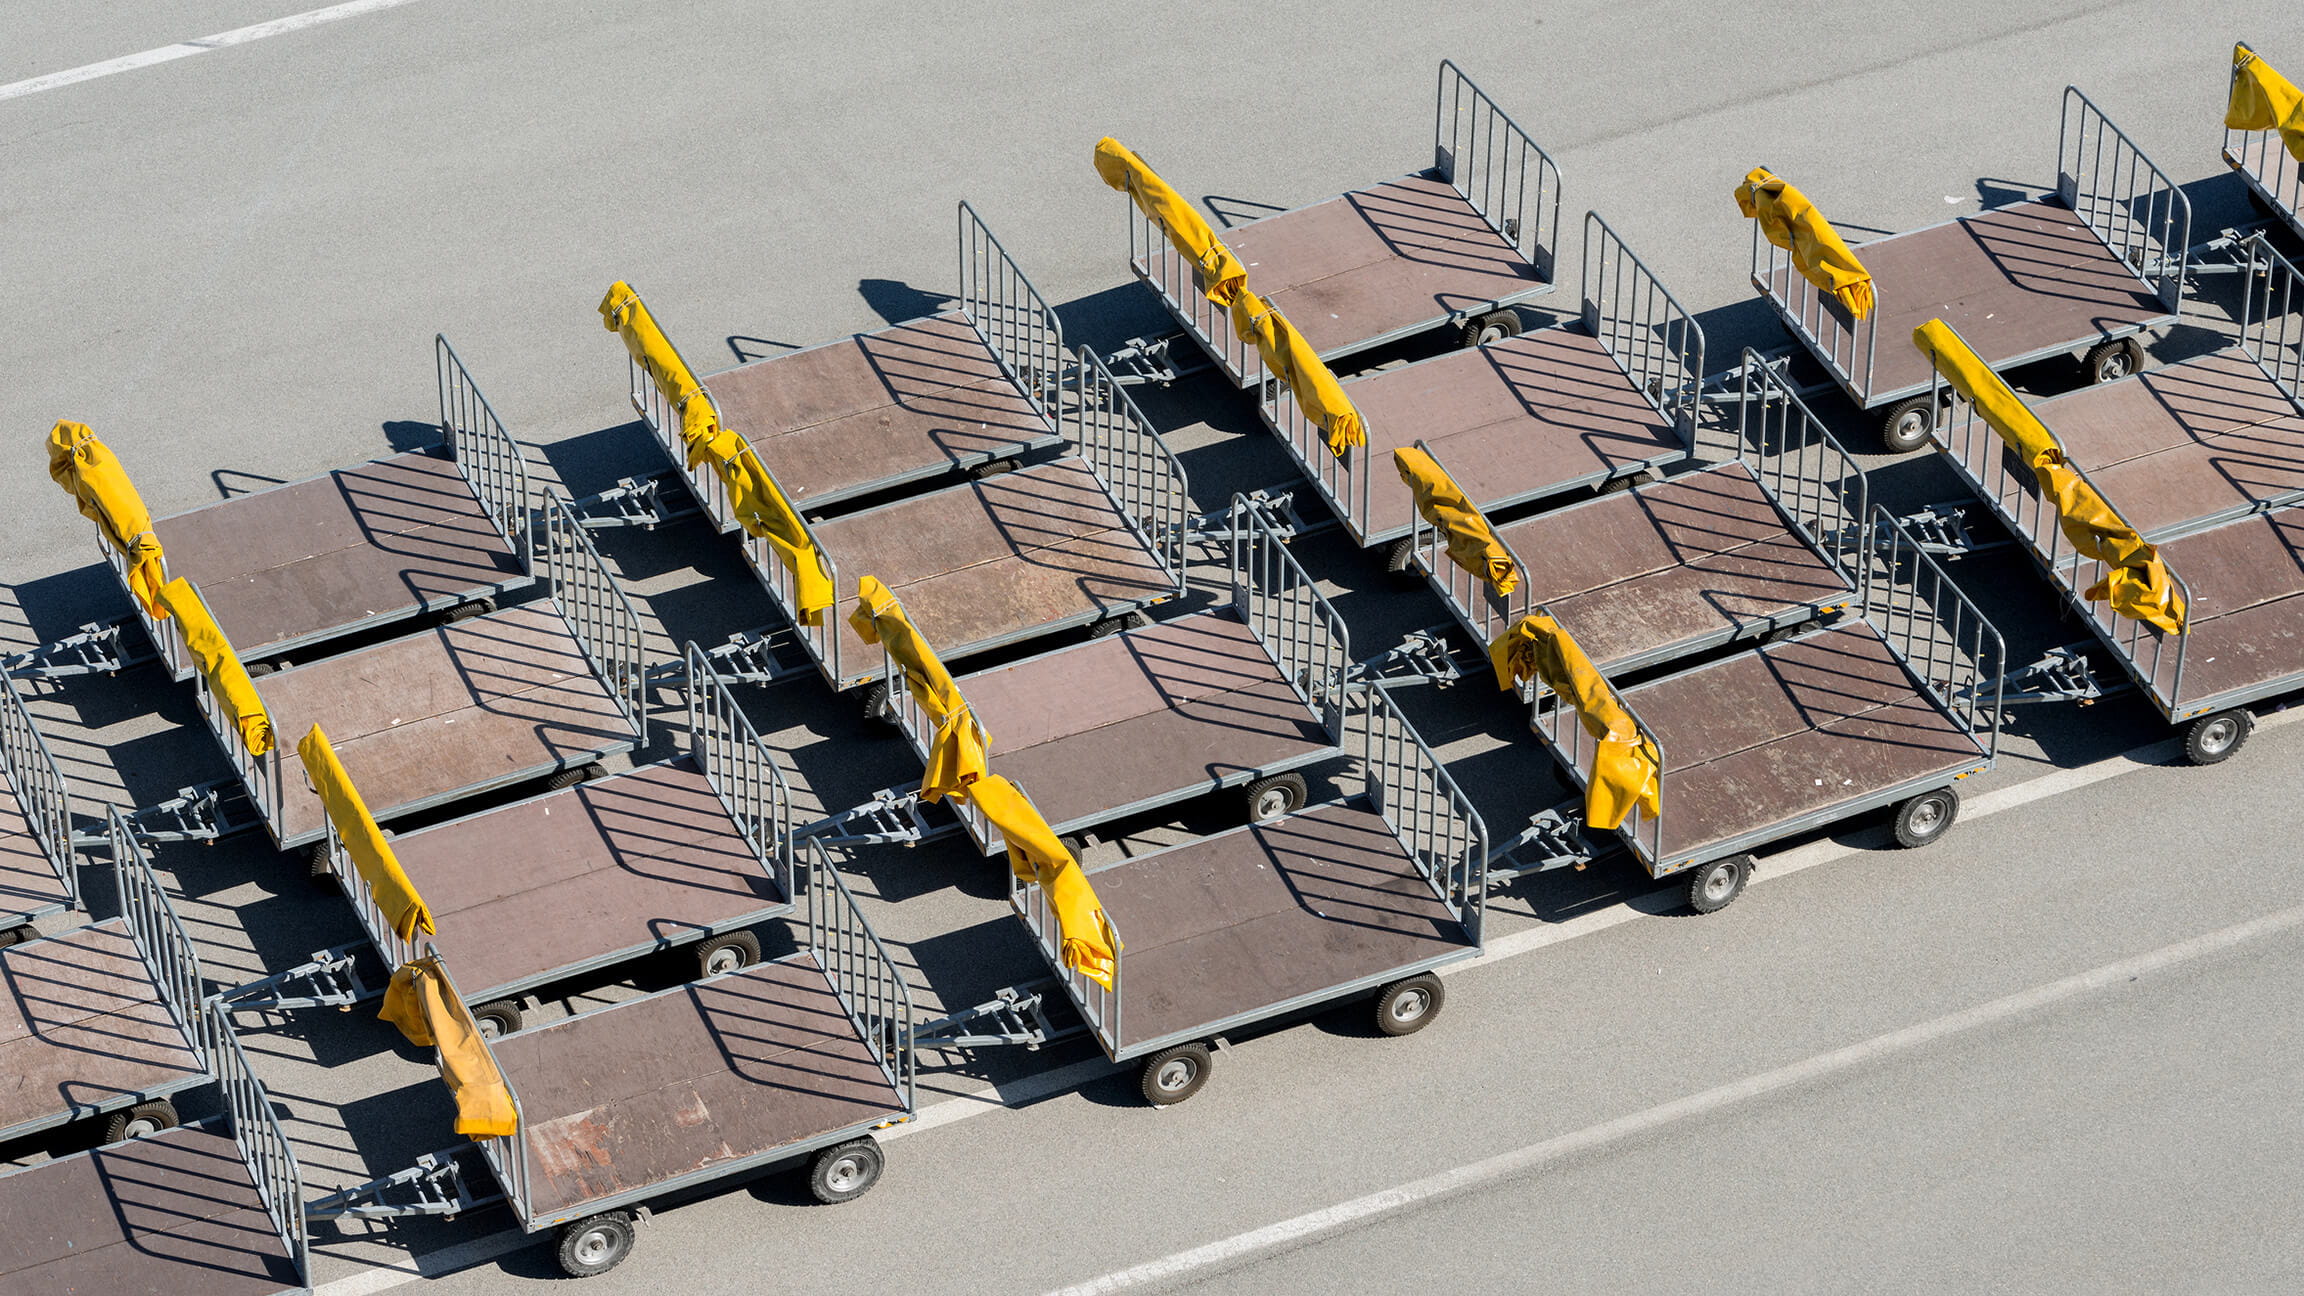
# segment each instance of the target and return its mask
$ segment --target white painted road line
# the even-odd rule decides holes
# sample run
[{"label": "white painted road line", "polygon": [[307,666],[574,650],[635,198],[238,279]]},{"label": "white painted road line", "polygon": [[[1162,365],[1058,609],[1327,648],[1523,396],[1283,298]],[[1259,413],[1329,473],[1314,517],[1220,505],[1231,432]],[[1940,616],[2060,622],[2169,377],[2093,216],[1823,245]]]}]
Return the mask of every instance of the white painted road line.
[{"label": "white painted road line", "polygon": [[2061,1001],[2112,987],[2304,925],[2304,905],[2203,935],[1752,1076],[1642,1111],[1110,1274],[1059,1291],[1051,1296],[1092,1296],[1173,1281],[1354,1226],[1472,1188],[1530,1172],[1542,1166],[1788,1088],[1861,1067],[1975,1029],[2014,1020]]},{"label": "white painted road line", "polygon": [[[921,1108],[914,1120],[880,1134],[884,1140],[943,1127],[980,1115],[1007,1110],[1075,1088],[1115,1069],[1113,1064],[1096,1057],[1049,1072],[1028,1076],[1001,1088],[952,1097]],[[2174,741],[2162,741],[2080,767],[2054,771],[1975,798],[1963,805],[1962,820],[1981,819],[2049,797],[2166,763],[2178,752]],[[315,1296],[366,1296],[413,1281],[491,1259],[524,1244],[523,1236],[515,1232],[474,1239],[415,1258],[419,1271],[402,1268],[369,1270],[315,1287]],[[1619,905],[1560,923],[1529,929],[1490,941],[1483,956],[1444,966],[1439,974],[1456,975],[1650,916],[1629,906]],[[1755,886],[1863,852],[1864,847],[1820,841],[1766,858],[1750,884]],[[2304,707],[2262,717],[2257,728],[2269,729],[2304,719]]]},{"label": "white painted road line", "polygon": [[20,81],[0,86],[0,101],[21,97],[181,59],[415,2],[411,0],[350,0],[342,3],[209,36]]}]

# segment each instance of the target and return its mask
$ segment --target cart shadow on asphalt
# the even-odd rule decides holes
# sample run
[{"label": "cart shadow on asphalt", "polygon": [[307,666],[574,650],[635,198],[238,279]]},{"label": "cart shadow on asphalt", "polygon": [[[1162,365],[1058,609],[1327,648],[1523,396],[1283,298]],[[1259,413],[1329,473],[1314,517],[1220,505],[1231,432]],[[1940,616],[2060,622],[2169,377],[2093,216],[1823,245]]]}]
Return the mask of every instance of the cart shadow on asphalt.
[{"label": "cart shadow on asphalt", "polygon": [[958,307],[961,300],[954,294],[917,288],[901,280],[869,277],[858,280],[857,292],[869,308],[891,327],[940,314]]},{"label": "cart shadow on asphalt", "polygon": [[803,344],[774,340],[739,334],[727,336],[724,340],[732,355],[736,364],[741,365],[803,349]]}]

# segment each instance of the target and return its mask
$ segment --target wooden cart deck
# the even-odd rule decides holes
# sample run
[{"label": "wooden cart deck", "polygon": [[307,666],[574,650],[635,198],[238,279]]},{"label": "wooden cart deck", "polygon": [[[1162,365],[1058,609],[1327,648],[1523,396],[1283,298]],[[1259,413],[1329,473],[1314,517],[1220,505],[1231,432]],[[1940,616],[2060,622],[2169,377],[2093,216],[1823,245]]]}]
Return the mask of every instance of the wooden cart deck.
[{"label": "wooden cart deck", "polygon": [[531,579],[452,461],[414,451],[336,471],[313,479],[241,496],[155,521],[171,575],[194,583],[225,634],[244,657],[254,659],[351,630],[528,584]]},{"label": "wooden cart deck", "polygon": [[497,1062],[519,1099],[531,1155],[531,1216],[562,1217],[585,1206],[868,1122],[904,1116],[904,1101],[869,1050],[816,958],[806,952],[492,1041]]},{"label": "wooden cart deck", "polygon": [[1658,658],[1678,645],[1726,638],[1777,623],[1795,611],[1843,603],[1854,595],[1845,577],[1796,533],[1747,466],[1734,462],[1501,526],[1498,535],[1524,560],[1527,597],[1550,610],[1602,670]]},{"label": "wooden cart deck", "polygon": [[[2267,694],[2304,672],[2304,586],[2304,511],[2287,510],[2238,520],[2161,544],[2161,558],[2183,579],[2190,593],[2181,692],[2185,715],[2206,700],[2231,693]],[[2174,682],[2174,645],[2164,644],[2155,683],[2164,701]],[[2147,627],[2140,668],[2149,670],[2161,633]],[[2077,581],[2072,566],[2060,563],[2056,576],[2069,590]]]},{"label": "wooden cart deck", "polygon": [[458,968],[459,988],[477,1003],[530,987],[618,956],[724,930],[788,907],[788,900],[756,856],[708,781],[691,760],[687,758],[640,768],[395,838],[394,853],[433,912],[439,931],[429,939]]},{"label": "wooden cart deck", "polygon": [[166,1004],[123,919],[112,919],[0,951],[0,1116],[0,1131],[54,1123],[141,1095],[158,1095],[202,1081],[204,1074],[187,1034]]},{"label": "wooden cart deck", "polygon": [[1227,609],[1186,616],[958,679],[959,687],[991,738],[988,756],[995,768],[1027,790],[1040,813],[1059,831],[1070,831],[1121,812],[1266,771],[1295,767],[1336,751],[1317,714],[1296,692],[1255,633]]},{"label": "wooden cart deck", "polygon": [[1662,778],[1663,838],[1660,859],[1668,863],[1695,855],[1709,845],[1832,809],[1916,780],[1954,775],[1984,763],[1987,751],[1920,688],[1870,622],[1859,618],[1627,690],[1623,696],[1651,728],[1666,756]]},{"label": "wooden cart deck", "polygon": [[727,425],[743,434],[793,503],[815,505],[1060,441],[1056,428],[1028,399],[965,314],[950,312],[832,343],[749,363],[703,380]]},{"label": "wooden cart deck", "polygon": [[1471,952],[1472,938],[1443,905],[1384,819],[1357,799],[1318,806],[1270,823],[1248,826],[1091,870],[1095,890],[1124,944],[1120,1015],[1122,1035],[1111,1047],[1120,1057],[1153,1042],[1206,1030],[1228,1020],[1316,1000],[1325,992]]},{"label": "wooden cart deck", "polygon": [[1368,445],[1356,451],[1357,471],[1376,474],[1360,530],[1368,543],[1409,532],[1414,519],[1414,496],[1393,469],[1391,451],[1423,441],[1478,508],[1499,509],[1654,464],[1678,462],[1689,449],[1672,423],[1656,411],[1600,342],[1577,326],[1565,325],[1353,379],[1344,388],[1366,424]]},{"label": "wooden cart deck", "polygon": [[[900,599],[912,623],[949,658],[1028,637],[1038,631],[1112,615],[1174,593],[1174,582],[1084,461],[1069,458],[849,514],[813,526],[851,594],[855,578],[875,575]],[[837,618],[844,688],[880,677],[881,651],[864,643],[843,616]]]},{"label": "wooden cart deck", "polygon": [[7,1244],[0,1259],[0,1296],[55,1296],[59,1293],[164,1293],[168,1296],[269,1296],[303,1289],[293,1258],[280,1238],[233,1137],[201,1127],[181,1127],[0,1175],[0,1219],[6,1220]]},{"label": "wooden cart deck", "polygon": [[[1932,370],[1928,359],[1907,341],[1916,327],[1938,317],[1953,326],[1986,363],[1994,368],[2073,349],[2109,335],[2131,332],[2173,318],[2175,313],[2069,208],[2053,200],[2034,200],[1978,213],[1947,223],[1863,243],[1854,250],[1876,284],[1879,307],[1867,325],[1878,338],[1869,390],[1857,392],[1866,407],[1929,386]],[[1781,301],[1788,270],[1779,269],[1769,291]],[[1836,314],[1827,318],[1844,334],[1850,323]],[[1863,368],[1863,348],[1858,346],[1854,364]]]},{"label": "wooden cart deck", "polygon": [[325,811],[296,768],[292,748],[314,722],[322,726],[369,808],[378,819],[629,749],[638,735],[596,675],[554,604],[546,599],[262,677],[255,682],[286,755],[280,819],[272,829],[281,846],[317,839],[324,833]]},{"label": "wooden cart deck", "polygon": [[[1220,234],[1246,268],[1251,289],[1288,318],[1324,360],[1385,340],[1417,331],[1457,314],[1519,299],[1550,288],[1533,263],[1495,231],[1448,181],[1427,172],[1360,189],[1317,204],[1263,217]],[[1215,353],[1238,354],[1228,319],[1215,313]]]},{"label": "wooden cart deck", "polygon": [[0,770],[0,927],[11,926],[10,919],[56,911],[71,904],[72,896],[41,847],[4,768]]},{"label": "wooden cart deck", "polygon": [[[2132,525],[2153,539],[2196,528],[2201,523],[2245,514],[2271,499],[2304,489],[2304,413],[2253,359],[2234,347],[2210,355],[2158,368],[2126,379],[2035,402],[2034,409],[2064,444],[2067,454]],[[2028,473],[2014,477],[2029,494],[2034,488]]]}]

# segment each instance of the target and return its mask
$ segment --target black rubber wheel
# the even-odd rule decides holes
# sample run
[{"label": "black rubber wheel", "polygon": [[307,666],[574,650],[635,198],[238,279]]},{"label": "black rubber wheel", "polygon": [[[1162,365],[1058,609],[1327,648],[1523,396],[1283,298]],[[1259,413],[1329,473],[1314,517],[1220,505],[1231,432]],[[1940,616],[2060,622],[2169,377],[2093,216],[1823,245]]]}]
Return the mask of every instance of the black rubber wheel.
[{"label": "black rubber wheel", "polygon": [[180,1119],[173,1104],[162,1098],[111,1113],[104,1128],[103,1143],[110,1144],[130,1138],[147,1136],[175,1127]]},{"label": "black rubber wheel", "polygon": [[1377,1030],[1383,1035],[1395,1037],[1410,1035],[1421,1030],[1440,1014],[1445,1002],[1445,989],[1437,975],[1424,973],[1397,981],[1383,987],[1375,1000],[1374,1021]]},{"label": "black rubber wheel", "polygon": [[1733,855],[1703,863],[1690,871],[1687,886],[1689,907],[1698,914],[1710,914],[1725,908],[1739,896],[1749,881],[1755,863],[1750,855]]},{"label": "black rubber wheel", "polygon": [[967,475],[973,480],[980,481],[1014,472],[1020,467],[1019,461],[1012,458],[985,461],[970,468]]},{"label": "black rubber wheel", "polygon": [[262,661],[244,663],[243,668],[248,676],[252,679],[269,676],[277,672],[279,665],[273,662]]},{"label": "black rubber wheel", "polygon": [[1151,625],[1150,617],[1141,610],[1132,610],[1126,613],[1096,621],[1088,628],[1088,639],[1093,640],[1104,639],[1127,630],[1142,628]]},{"label": "black rubber wheel", "polygon": [[12,947],[37,938],[38,934],[37,929],[28,923],[0,931],[0,949]]},{"label": "black rubber wheel", "polygon": [[2099,343],[2088,350],[2083,359],[2083,370],[2091,384],[2109,383],[2133,375],[2143,367],[2144,356],[2140,345],[2133,337]]},{"label": "black rubber wheel", "polygon": [[1413,537],[1401,537],[1386,544],[1381,555],[1382,570],[1389,575],[1399,576],[1413,573],[1416,547]]},{"label": "black rubber wheel", "polygon": [[487,596],[455,605],[440,615],[439,624],[444,626],[486,615],[497,610],[496,600]]},{"label": "black rubber wheel", "polygon": [[1888,408],[1881,421],[1881,439],[1883,447],[1888,453],[1901,454],[1926,448],[1930,443],[1930,434],[1937,422],[1935,401],[1929,394],[1908,398]]},{"label": "black rubber wheel", "polygon": [[1143,1064],[1140,1081],[1140,1090],[1145,1099],[1154,1106],[1167,1106],[1183,1102],[1204,1088],[1212,1067],[1212,1052],[1206,1044],[1190,1043],[1172,1047],[1152,1055]]},{"label": "black rubber wheel", "polygon": [[1467,349],[1522,335],[1523,323],[1516,309],[1505,308],[1465,320],[1459,331],[1459,346]]},{"label": "black rubber wheel", "polygon": [[1959,815],[1960,799],[1956,789],[1948,787],[1917,794],[1900,803],[1895,811],[1892,825],[1894,836],[1899,846],[1909,849],[1928,845],[1947,833]]},{"label": "black rubber wheel", "polygon": [[887,681],[883,678],[866,685],[860,694],[860,705],[863,717],[868,723],[890,726],[896,725],[896,715],[891,702],[892,695]]},{"label": "black rubber wheel", "polygon": [[482,1004],[470,1010],[476,1026],[483,1038],[494,1039],[519,1031],[524,1023],[524,1015],[517,1003],[509,1000],[500,1000]]},{"label": "black rubber wheel", "polygon": [[1300,809],[1308,797],[1307,782],[1301,774],[1290,772],[1263,777],[1249,784],[1242,795],[1248,822],[1253,824],[1269,822]]},{"label": "black rubber wheel", "polygon": [[606,1273],[627,1259],[636,1246],[636,1231],[632,1214],[624,1211],[613,1211],[588,1217],[562,1226],[556,1249],[557,1264],[568,1277],[583,1278]]},{"label": "black rubber wheel", "polygon": [[312,844],[307,848],[306,859],[309,875],[314,881],[333,882],[335,876],[331,868],[330,861],[329,842],[325,838]]},{"label": "black rubber wheel", "polygon": [[757,935],[749,931],[734,931],[707,939],[697,946],[696,954],[699,977],[710,977],[734,971],[758,962],[762,954]]},{"label": "black rubber wheel", "polygon": [[596,762],[589,762],[582,765],[558,771],[549,777],[545,788],[549,791],[564,790],[605,776],[605,769]]},{"label": "black rubber wheel", "polygon": [[2212,765],[2228,759],[2245,744],[2254,727],[2253,714],[2244,709],[2231,709],[2202,716],[2192,721],[2185,730],[2183,741],[2183,756],[2188,763],[2198,766]]},{"label": "black rubber wheel", "polygon": [[1660,479],[1657,473],[1650,469],[1643,469],[1637,472],[1605,481],[1596,489],[1599,495],[1612,495],[1621,493],[1654,483]]},{"label": "black rubber wheel", "polygon": [[877,1183],[884,1166],[884,1155],[875,1139],[867,1136],[821,1149],[813,1156],[808,1169],[808,1188],[817,1201],[826,1205],[846,1203],[861,1196]]}]

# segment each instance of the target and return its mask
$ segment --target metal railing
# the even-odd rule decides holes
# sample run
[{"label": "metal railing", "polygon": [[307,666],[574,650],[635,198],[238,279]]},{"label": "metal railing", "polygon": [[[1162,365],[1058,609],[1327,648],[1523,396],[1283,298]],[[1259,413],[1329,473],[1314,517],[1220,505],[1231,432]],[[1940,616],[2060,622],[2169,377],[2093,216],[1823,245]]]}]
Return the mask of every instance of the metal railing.
[{"label": "metal railing", "polygon": [[1355,545],[1365,547],[1371,544],[1366,521],[1371,515],[1373,482],[1390,474],[1389,464],[1368,464],[1373,454],[1369,445],[1349,446],[1340,456],[1330,451],[1326,434],[1300,407],[1290,385],[1275,378],[1260,377],[1258,385],[1259,411],[1326,502],[1330,505]]},{"label": "metal railing", "polygon": [[299,1283],[308,1283],[309,1255],[300,1170],[294,1153],[261,1082],[255,1076],[231,1023],[229,1011],[218,1001],[208,1001],[198,1012],[199,1028],[210,1070],[219,1081],[231,1132],[274,1227],[295,1266]]},{"label": "metal railing", "polygon": [[1798,534],[1854,588],[1860,586],[1861,574],[1851,570],[1846,559],[1851,539],[1862,552],[1863,528],[1870,517],[1868,477],[1801,399],[1785,375],[1745,347],[1734,457],[1754,475]]},{"label": "metal railing", "polygon": [[[99,525],[96,538],[97,549],[118,580],[120,589],[126,594],[135,619],[142,627],[171,677],[181,679],[194,670],[194,663],[179,627],[173,619],[156,619],[146,610],[141,599],[135,597],[129,578],[128,558],[105,537]],[[168,561],[164,550],[162,557],[163,581],[168,577]]]},{"label": "metal railing", "polygon": [[[65,899],[60,908],[76,908],[80,901],[78,863],[72,844],[70,789],[14,681],[0,672],[0,766],[33,839],[61,883]],[[17,916],[38,916],[29,910]],[[53,912],[45,906],[37,912]]]},{"label": "metal railing", "polygon": [[1561,181],[1556,161],[1452,61],[1443,59],[1439,67],[1435,108],[1434,167],[1472,206],[1495,232],[1535,266],[1542,281],[1553,281],[1560,223]]},{"label": "metal railing", "polygon": [[689,684],[686,695],[690,755],[759,860],[768,867],[787,902],[796,898],[790,788],[775,758],[712,665],[710,656],[691,641],[683,648]]},{"label": "metal railing", "polygon": [[2240,345],[2300,410],[2304,410],[2304,292],[2299,291],[2299,272],[2294,264],[2272,247],[2266,235],[2259,231],[2246,244],[2249,255],[2240,321]]},{"label": "metal railing", "polygon": [[[1529,687],[1531,727],[1572,776],[1580,794],[1589,787],[1599,742],[1584,726],[1581,711],[1564,695],[1556,694],[1539,677]],[[1658,770],[1656,808],[1654,814],[1636,804],[1618,830],[1644,865],[1652,870],[1662,857],[1662,832],[1668,789],[1661,772],[1668,767],[1668,754],[1656,732],[1612,682],[1602,681],[1615,702],[1627,713],[1654,759]],[[1532,610],[1535,615],[1551,617],[1550,608],[1540,605]]]},{"label": "metal railing", "polygon": [[520,446],[512,439],[445,335],[435,334],[436,374],[440,405],[440,422],[450,454],[473,494],[513,550],[524,571],[534,573],[533,502],[525,458]]},{"label": "metal railing", "polygon": [[639,616],[597,552],[586,529],[557,490],[548,494],[542,515],[544,547],[542,569],[557,608],[605,688],[634,727],[639,744],[646,743],[645,641]]},{"label": "metal railing", "polygon": [[[1079,971],[1066,968],[1062,961],[1063,930],[1045,888],[1036,881],[1019,877],[1014,867],[1007,870],[1009,902],[1052,969],[1069,988],[1072,999],[1092,1033],[1110,1049],[1118,1049],[1123,1025],[1123,989],[1126,960],[1125,938],[1116,920],[1105,914],[1116,945],[1110,988]],[[1019,785],[1018,792],[1029,802],[1029,793]]]},{"label": "metal railing", "polygon": [[1343,735],[1343,686],[1352,662],[1347,624],[1293,556],[1280,532],[1262,511],[1249,507],[1244,497],[1235,495],[1231,516],[1237,521],[1230,546],[1231,606],[1260,641],[1301,699],[1319,715],[1331,741],[1341,744]]},{"label": "metal railing", "polygon": [[1062,328],[1056,315],[968,201],[962,200],[957,209],[959,262],[957,299],[972,326],[991,349],[1004,370],[1042,414],[1049,413],[1065,358]]},{"label": "metal railing", "polygon": [[2077,86],[2066,86],[2062,105],[2059,136],[2058,195],[2124,263],[2152,286],[2169,313],[2180,312],[2188,262],[2192,217],[2188,196]]},{"label": "metal railing", "polygon": [[[206,673],[195,669],[191,676],[197,709],[242,781],[258,817],[277,844],[284,825],[284,768],[292,753],[293,737],[275,731],[272,748],[260,756],[252,753],[237,727],[231,723]],[[187,584],[205,609],[205,599],[187,577]]]},{"label": "metal railing", "polygon": [[905,1112],[915,1109],[915,1071],[912,1044],[914,1021],[910,989],[901,971],[869,923],[821,842],[810,838],[805,893],[803,944],[818,960],[864,1042],[892,1086],[901,1094]]},{"label": "metal railing", "polygon": [[198,1025],[206,988],[197,954],[170,900],[153,872],[144,850],[127,819],[114,807],[108,807],[106,829],[122,916],[163,1000],[205,1070],[213,1065]]},{"label": "metal railing", "polygon": [[1692,314],[1660,283],[1648,265],[1627,247],[1614,229],[1595,212],[1587,213],[1584,244],[1582,319],[1586,326],[1653,408],[1678,430],[1684,440],[1692,443],[1705,359],[1705,335]]},{"label": "metal railing", "polygon": [[1860,601],[1861,613],[1954,722],[1984,744],[1988,757],[1996,759],[2005,661],[2003,637],[1932,558],[1884,506],[1873,514],[1869,531],[1871,560],[1866,566]]},{"label": "metal railing", "polygon": [[[528,1139],[528,1122],[514,1082],[495,1059],[492,1042],[473,1024],[470,1034],[487,1054],[505,1090],[514,1114],[514,1132],[508,1135],[476,1135],[473,1140],[495,1176],[515,1220],[524,1232],[535,1230],[538,1221],[531,1208],[532,1162]],[[469,1010],[448,964],[433,945],[425,943],[421,956],[435,960],[446,990],[445,999],[452,1012],[465,1014],[470,1023]],[[434,1050],[436,1064],[439,1050]]]},{"label": "metal railing", "polygon": [[[1411,548],[1438,593],[1465,622],[1468,630],[1485,646],[1532,609],[1532,582],[1523,579],[1510,594],[1500,594],[1481,576],[1465,570],[1448,557],[1446,534],[1425,519],[1419,510],[1412,519]],[[1517,570],[1525,575],[1530,569],[1501,530],[1491,527],[1495,540]],[[1416,444],[1444,474],[1449,470],[1429,445],[1420,439]]]},{"label": "metal railing", "polygon": [[[740,525],[729,498],[727,486],[707,463],[691,466],[682,436],[682,409],[668,400],[646,368],[625,346],[630,402],[714,527],[721,533],[735,532]],[[702,387],[700,378],[667,333],[663,340],[683,370],[699,385],[689,398],[703,402],[714,411],[714,422],[724,427],[712,397]],[[635,290],[632,300],[646,311],[644,301]]]},{"label": "metal railing", "polygon": [[1384,688],[1367,688],[1354,691],[1362,704],[1362,772],[1367,796],[1392,829],[1441,902],[1465,928],[1473,947],[1482,946],[1486,889],[1487,835],[1483,820],[1433,752],[1410,725]]},{"label": "metal railing", "polygon": [[419,957],[417,942],[399,936],[375,899],[373,889],[353,863],[332,818],[324,827],[328,868],[351,902],[358,923],[370,940],[388,970],[394,970]]},{"label": "metal railing", "polygon": [[[2278,130],[2236,131],[2227,127],[2222,140],[2222,157],[2271,207],[2285,217],[2288,224],[2304,234],[2304,164],[2289,154]],[[2254,51],[2242,42],[2239,49],[2253,55]],[[2232,74],[2237,79],[2237,65]]]},{"label": "metal railing", "polygon": [[1198,264],[1174,248],[1164,224],[1141,210],[1131,197],[1125,199],[1129,247],[1129,264],[1180,321],[1215,355],[1222,370],[1241,376],[1240,385],[1264,380],[1262,357],[1252,343],[1236,334],[1231,325],[1227,308],[1207,299]]},{"label": "metal railing", "polygon": [[1175,593],[1181,594],[1184,586],[1190,501],[1184,466],[1097,355],[1081,347],[1069,372],[1065,401],[1065,431],[1077,454],[1091,467],[1148,552],[1155,556],[1174,581]]}]

